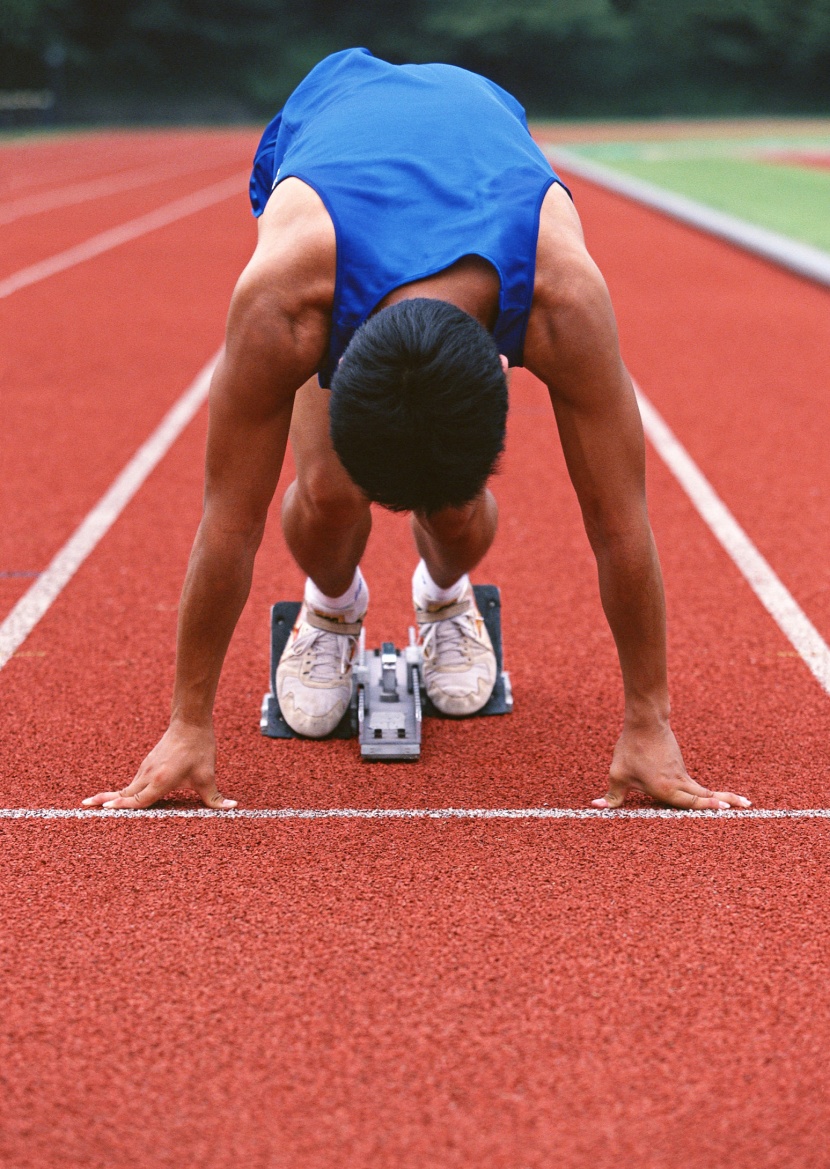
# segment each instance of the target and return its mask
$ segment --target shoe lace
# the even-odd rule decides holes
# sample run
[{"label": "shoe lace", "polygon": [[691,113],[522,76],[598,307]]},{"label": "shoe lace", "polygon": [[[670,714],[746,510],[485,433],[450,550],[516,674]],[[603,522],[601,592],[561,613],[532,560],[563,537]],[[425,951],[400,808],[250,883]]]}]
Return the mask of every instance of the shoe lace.
[{"label": "shoe lace", "polygon": [[307,658],[304,672],[312,682],[325,683],[346,673],[352,659],[357,639],[352,636],[335,634],[309,627],[305,632],[299,635],[294,643],[293,652],[300,657],[313,647],[315,652]]},{"label": "shoe lace", "polygon": [[425,656],[429,657],[434,656],[446,668],[464,667],[469,664],[475,639],[475,623],[472,613],[465,613],[458,616],[429,624],[421,636]]}]

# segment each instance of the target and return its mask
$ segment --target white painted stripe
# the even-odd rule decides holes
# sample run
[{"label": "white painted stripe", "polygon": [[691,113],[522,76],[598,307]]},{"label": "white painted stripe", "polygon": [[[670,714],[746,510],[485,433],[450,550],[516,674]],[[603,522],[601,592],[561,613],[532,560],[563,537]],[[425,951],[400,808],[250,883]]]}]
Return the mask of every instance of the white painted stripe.
[{"label": "white painted stripe", "polygon": [[826,286],[830,286],[830,253],[775,232],[749,223],[735,216],[716,210],[685,196],[668,191],[644,180],[624,174],[565,149],[549,147],[545,149],[554,166],[657,210],[681,222],[702,230],[773,262],[789,270]]},{"label": "white painted stripe", "polygon": [[0,298],[4,298],[19,290],[102,254],[114,248],[238,194],[244,190],[239,174],[167,204],[153,211],[98,234],[77,245],[21,270],[0,281]]},{"label": "white painted stripe", "polygon": [[20,808],[0,809],[0,820],[23,820],[184,819],[261,820],[296,821],[343,820],[419,821],[424,820],[491,821],[604,820],[670,820],[691,819],[714,820],[779,820],[830,819],[830,809],[737,809],[729,811],[699,811],[651,808],[605,810],[578,808],[531,807],[527,808],[343,808],[318,809],[285,808],[218,811],[204,808],[129,810],[99,809]]},{"label": "white painted stripe", "polygon": [[747,535],[662,418],[640,389],[636,387],[638,401],[645,431],[658,453],[672,472],[711,531],[733,561],[756,595],[825,691],[830,694],[830,649],[778,576]]},{"label": "white painted stripe", "polygon": [[198,165],[174,163],[136,168],[72,184],[0,203],[0,226],[7,225],[19,219],[101,198],[107,197],[144,186],[209,169],[218,169],[221,164],[217,163],[212,165],[202,162]]},{"label": "white painted stripe", "polygon": [[211,376],[218,358],[218,353],[203,369],[124,468],[109,488],[30,588],[20,599],[0,626],[0,669],[2,669],[47,611],[196,413],[207,397]]}]

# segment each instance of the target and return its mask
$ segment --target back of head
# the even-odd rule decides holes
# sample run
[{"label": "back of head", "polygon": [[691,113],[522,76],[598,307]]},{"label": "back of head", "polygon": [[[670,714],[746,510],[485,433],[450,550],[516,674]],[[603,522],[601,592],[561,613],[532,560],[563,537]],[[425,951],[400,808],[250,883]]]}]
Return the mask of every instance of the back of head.
[{"label": "back of head", "polygon": [[392,510],[434,512],[448,506],[459,506],[475,499],[496,467],[503,448],[507,407],[507,387],[496,344],[488,332],[474,318],[455,306],[439,300],[418,298],[401,301],[375,314],[355,333],[331,381],[331,432],[335,450],[351,478],[371,499]]}]

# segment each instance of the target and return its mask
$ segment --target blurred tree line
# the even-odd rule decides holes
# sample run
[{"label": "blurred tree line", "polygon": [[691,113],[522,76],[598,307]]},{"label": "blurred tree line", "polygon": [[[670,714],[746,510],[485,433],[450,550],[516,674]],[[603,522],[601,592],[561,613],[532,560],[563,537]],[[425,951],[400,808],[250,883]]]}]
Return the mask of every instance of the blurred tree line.
[{"label": "blurred tree line", "polygon": [[359,44],[392,61],[442,60],[482,72],[513,91],[534,115],[576,116],[775,111],[825,112],[830,106],[830,0],[244,0],[0,0],[0,89],[51,87],[62,93],[64,117],[267,117],[315,62],[331,51]]}]

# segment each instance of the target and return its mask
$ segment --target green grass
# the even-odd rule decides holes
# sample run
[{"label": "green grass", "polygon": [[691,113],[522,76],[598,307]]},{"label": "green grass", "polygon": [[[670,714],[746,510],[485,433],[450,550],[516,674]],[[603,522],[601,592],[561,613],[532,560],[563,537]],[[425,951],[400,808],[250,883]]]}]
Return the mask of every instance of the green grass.
[{"label": "green grass", "polygon": [[617,169],[756,224],[830,251],[830,169],[808,168],[747,159],[739,157],[689,157],[649,159],[624,156],[635,151],[616,151],[609,147],[583,148],[579,151]]}]

